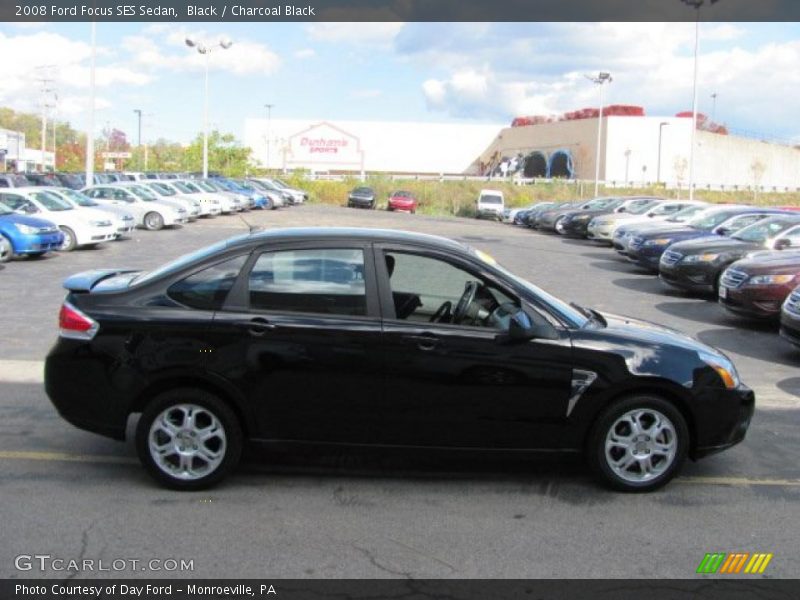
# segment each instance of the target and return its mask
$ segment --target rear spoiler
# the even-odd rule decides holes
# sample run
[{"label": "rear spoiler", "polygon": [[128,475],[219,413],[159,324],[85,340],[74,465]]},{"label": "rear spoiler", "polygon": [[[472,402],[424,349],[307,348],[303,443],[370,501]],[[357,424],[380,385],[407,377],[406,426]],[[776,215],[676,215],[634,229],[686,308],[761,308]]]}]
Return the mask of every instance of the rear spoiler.
[{"label": "rear spoiler", "polygon": [[141,272],[141,270],[133,269],[97,269],[79,273],[71,276],[64,281],[63,287],[71,292],[90,292],[99,283],[104,280],[121,275]]}]

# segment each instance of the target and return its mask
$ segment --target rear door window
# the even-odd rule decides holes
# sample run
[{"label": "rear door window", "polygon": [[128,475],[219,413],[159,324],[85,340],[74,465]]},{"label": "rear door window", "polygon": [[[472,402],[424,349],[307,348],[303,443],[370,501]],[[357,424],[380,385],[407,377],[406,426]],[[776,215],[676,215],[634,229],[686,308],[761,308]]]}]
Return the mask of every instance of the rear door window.
[{"label": "rear door window", "polygon": [[221,310],[227,296],[246,261],[247,255],[243,255],[217,264],[195,273],[173,284],[167,291],[168,296],[175,301],[191,308],[202,310]]}]

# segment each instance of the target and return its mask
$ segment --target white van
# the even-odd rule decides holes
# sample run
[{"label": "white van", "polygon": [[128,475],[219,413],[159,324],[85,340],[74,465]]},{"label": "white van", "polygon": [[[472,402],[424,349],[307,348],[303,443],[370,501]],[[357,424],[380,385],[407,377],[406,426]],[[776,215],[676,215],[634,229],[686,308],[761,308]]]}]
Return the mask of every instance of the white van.
[{"label": "white van", "polygon": [[481,190],[477,203],[476,210],[476,218],[491,218],[502,221],[504,212],[504,197],[502,191],[492,190]]}]

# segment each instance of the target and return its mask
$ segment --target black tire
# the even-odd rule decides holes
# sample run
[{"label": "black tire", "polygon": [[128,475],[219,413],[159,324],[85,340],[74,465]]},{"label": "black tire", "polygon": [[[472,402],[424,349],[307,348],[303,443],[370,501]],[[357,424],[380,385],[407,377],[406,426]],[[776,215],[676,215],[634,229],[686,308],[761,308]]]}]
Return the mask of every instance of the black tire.
[{"label": "black tire", "polygon": [[164,225],[164,220],[161,214],[153,211],[146,214],[143,221],[145,228],[150,231],[157,231],[163,229]]},{"label": "black tire", "polygon": [[4,236],[1,237],[6,241],[8,246],[8,250],[5,255],[0,255],[0,263],[9,262],[14,256],[14,250],[10,240]]},{"label": "black tire", "polygon": [[77,239],[75,234],[73,230],[68,227],[60,227],[60,229],[64,235],[64,242],[58,250],[64,252],[69,252],[74,250],[77,246]]},{"label": "black tire", "polygon": [[[216,396],[206,391],[192,388],[181,388],[168,391],[158,395],[148,403],[140,418],[136,432],[136,447],[139,458],[146,470],[157,482],[171,489],[187,491],[204,489],[214,486],[235,468],[241,456],[243,441],[242,427],[237,417],[228,405]],[[191,479],[184,479],[168,473],[157,464],[150,452],[149,445],[151,427],[158,416],[170,408],[188,404],[199,406],[217,419],[224,433],[225,440],[223,457],[218,466],[204,476]]]},{"label": "black tire", "polygon": [[[598,417],[588,436],[585,452],[588,464],[595,477],[607,486],[618,491],[640,493],[653,491],[666,485],[680,470],[688,452],[690,441],[690,435],[686,421],[680,411],[672,403],[657,396],[649,395],[633,395],[620,400],[607,407]],[[609,463],[606,451],[606,438],[612,426],[625,414],[635,410],[656,411],[671,422],[675,436],[676,448],[672,462],[664,466],[663,471],[654,477],[645,481],[631,481],[622,477],[615,472]]]}]

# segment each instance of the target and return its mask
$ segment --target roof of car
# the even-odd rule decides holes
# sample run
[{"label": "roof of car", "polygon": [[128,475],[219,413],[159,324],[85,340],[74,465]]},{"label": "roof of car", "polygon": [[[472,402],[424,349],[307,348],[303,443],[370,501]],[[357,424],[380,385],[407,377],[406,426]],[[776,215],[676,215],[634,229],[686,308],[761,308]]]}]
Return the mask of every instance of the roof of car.
[{"label": "roof of car", "polygon": [[464,244],[444,237],[399,230],[345,227],[310,227],[308,228],[282,228],[256,232],[230,240],[229,246],[240,245],[249,245],[255,243],[286,240],[310,241],[331,239],[419,244],[453,250],[465,251],[468,247]]}]

